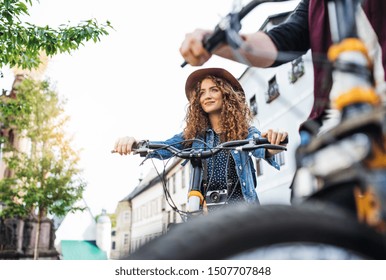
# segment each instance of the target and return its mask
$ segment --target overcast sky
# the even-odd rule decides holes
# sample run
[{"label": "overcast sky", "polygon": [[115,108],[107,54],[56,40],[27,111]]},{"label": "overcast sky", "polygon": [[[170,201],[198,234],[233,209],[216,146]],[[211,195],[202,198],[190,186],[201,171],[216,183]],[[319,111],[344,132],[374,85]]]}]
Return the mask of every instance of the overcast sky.
[{"label": "overcast sky", "polygon": [[[143,167],[138,166],[143,160],[137,156],[125,157],[110,153],[116,139],[121,136],[131,135],[140,139],[163,140],[181,131],[187,102],[184,92],[184,86],[187,75],[197,68],[189,66],[181,68],[182,59],[178,50],[185,34],[196,28],[213,28],[232,8],[234,0],[163,0],[134,1],[120,0],[41,0],[32,7],[30,21],[39,25],[50,25],[54,27],[62,23],[76,24],[80,21],[95,18],[101,23],[109,20],[116,30],[110,30],[110,35],[102,37],[101,42],[95,43],[88,43],[70,55],[58,55],[49,62],[46,75],[55,85],[57,92],[67,100],[66,112],[71,118],[70,132],[74,134],[74,147],[83,149],[81,156],[81,166],[84,171],[83,175],[88,184],[84,197],[94,215],[99,214],[103,208],[110,212],[114,212],[118,202],[131,192],[138,182],[141,173],[146,174],[151,165],[150,161]],[[292,9],[298,1],[290,1],[272,9],[273,4],[264,4],[243,20],[243,31],[256,31],[269,14]],[[246,69],[244,65],[213,57],[204,67],[218,66],[226,68],[237,77]]]}]

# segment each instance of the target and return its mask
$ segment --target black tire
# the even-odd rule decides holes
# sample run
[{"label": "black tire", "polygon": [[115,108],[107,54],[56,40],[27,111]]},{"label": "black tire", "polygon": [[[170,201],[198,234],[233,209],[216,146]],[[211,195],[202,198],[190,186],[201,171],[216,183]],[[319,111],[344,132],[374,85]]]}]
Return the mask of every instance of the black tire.
[{"label": "black tire", "polygon": [[[159,260],[166,259],[227,259],[236,258],[247,259],[252,257],[239,254],[255,249],[277,244],[302,244],[312,244],[335,247],[359,259],[386,259],[386,247],[384,238],[371,229],[356,222],[353,217],[331,206],[314,204],[310,205],[304,205],[295,206],[278,205],[226,207],[220,212],[197,218],[173,228],[170,232],[148,243],[129,256],[128,259],[142,260],[147,259]],[[307,259],[297,255],[294,259]],[[322,259],[329,258],[323,255]]]}]

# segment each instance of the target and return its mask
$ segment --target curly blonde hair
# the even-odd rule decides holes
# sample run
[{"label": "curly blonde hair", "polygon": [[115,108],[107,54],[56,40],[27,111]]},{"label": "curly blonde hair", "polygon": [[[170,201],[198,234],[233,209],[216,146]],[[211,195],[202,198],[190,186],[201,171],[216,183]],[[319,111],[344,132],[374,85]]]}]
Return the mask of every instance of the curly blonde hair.
[{"label": "curly blonde hair", "polygon": [[199,136],[204,136],[207,129],[211,126],[208,115],[202,108],[200,104],[200,93],[199,95],[202,80],[207,79],[212,80],[221,91],[223,99],[223,106],[220,119],[221,127],[220,141],[222,142],[234,140],[245,139],[248,134],[248,129],[252,121],[252,115],[242,90],[235,90],[228,81],[211,75],[205,77],[199,82],[196,85],[194,89],[195,93],[191,95],[190,101],[185,119],[186,123],[186,126],[183,133],[185,139],[193,139]]}]

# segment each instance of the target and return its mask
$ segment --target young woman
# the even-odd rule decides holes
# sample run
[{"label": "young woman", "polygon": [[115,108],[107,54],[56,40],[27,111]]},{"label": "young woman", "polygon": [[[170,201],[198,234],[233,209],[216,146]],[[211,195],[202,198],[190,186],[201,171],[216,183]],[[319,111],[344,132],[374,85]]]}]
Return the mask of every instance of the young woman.
[{"label": "young woman", "polygon": [[[190,146],[201,149],[209,149],[223,142],[232,140],[249,139],[258,136],[266,137],[271,144],[280,144],[287,136],[286,132],[270,130],[262,133],[251,125],[252,117],[250,110],[246,101],[244,92],[242,87],[236,78],[223,68],[206,68],[197,70],[190,74],[186,82],[185,89],[189,104],[186,117],[186,127],[182,132],[161,143],[172,145],[180,149]],[[256,174],[251,157],[246,152],[234,151],[222,151],[205,162],[208,175],[206,193],[214,191],[221,191],[226,197],[226,203],[232,204],[241,202],[254,203],[259,202],[255,188],[257,187]],[[121,155],[131,154],[133,144],[138,141],[132,137],[122,137],[116,141],[114,150]],[[254,151],[252,156],[264,159],[278,170],[280,166],[274,161],[272,156],[281,151],[277,150],[267,150],[262,148]],[[161,150],[156,153],[154,157],[166,159],[173,155],[169,152]],[[221,204],[208,204],[208,210],[214,209]]]}]

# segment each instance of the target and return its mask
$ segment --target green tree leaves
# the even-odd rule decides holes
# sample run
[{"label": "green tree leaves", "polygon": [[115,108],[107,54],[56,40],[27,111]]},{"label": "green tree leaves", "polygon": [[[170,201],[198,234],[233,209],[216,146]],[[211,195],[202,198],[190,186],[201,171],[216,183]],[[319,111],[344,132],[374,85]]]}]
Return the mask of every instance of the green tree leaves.
[{"label": "green tree leaves", "polygon": [[0,99],[0,114],[3,127],[12,128],[15,134],[21,136],[13,143],[9,143],[7,138],[3,138],[4,142],[3,159],[10,171],[11,176],[0,181],[0,200],[6,205],[0,214],[7,217],[16,215],[22,217],[26,216],[33,212],[39,212],[55,214],[61,216],[72,210],[76,210],[73,206],[75,201],[81,199],[86,184],[81,177],[81,171],[78,167],[79,157],[79,151],[75,151],[71,146],[72,140],[66,133],[65,129],[69,119],[64,113],[63,107],[65,102],[60,99],[55,91],[51,90],[48,81],[43,82],[25,79],[17,87],[17,94],[15,99],[9,98]]},{"label": "green tree leaves", "polygon": [[86,42],[92,40],[94,43],[100,41],[101,36],[108,35],[108,29],[112,28],[111,24],[108,20],[105,24],[99,24],[96,19],[92,19],[84,21],[74,26],[63,24],[56,29],[46,26],[38,26],[25,22],[21,22],[20,15],[28,15],[28,5],[32,6],[32,1],[8,0],[0,0],[0,68],[6,65],[12,68],[16,66],[23,69],[33,69],[38,67],[41,62],[39,57],[42,52],[49,56],[72,51],[77,49]]}]

